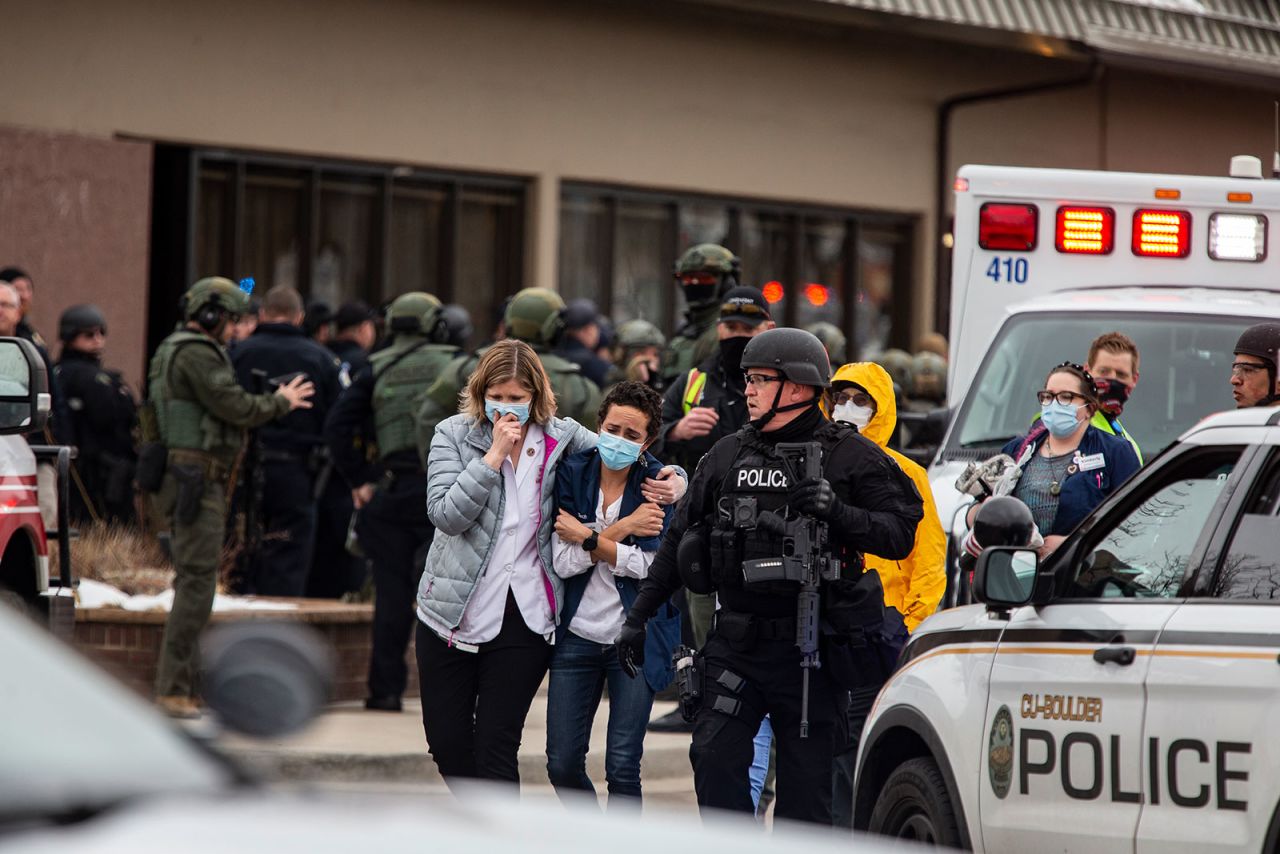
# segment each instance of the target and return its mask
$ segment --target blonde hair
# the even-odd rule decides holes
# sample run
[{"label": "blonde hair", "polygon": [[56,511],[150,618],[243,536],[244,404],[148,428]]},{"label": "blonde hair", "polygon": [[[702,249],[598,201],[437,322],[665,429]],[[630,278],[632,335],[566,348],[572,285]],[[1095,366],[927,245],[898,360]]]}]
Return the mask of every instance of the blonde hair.
[{"label": "blonde hair", "polygon": [[537,354],[528,344],[516,339],[505,339],[494,344],[483,355],[460,395],[460,411],[475,421],[485,421],[485,392],[491,386],[514,380],[531,393],[530,422],[546,424],[556,412],[556,400],[547,374]]}]

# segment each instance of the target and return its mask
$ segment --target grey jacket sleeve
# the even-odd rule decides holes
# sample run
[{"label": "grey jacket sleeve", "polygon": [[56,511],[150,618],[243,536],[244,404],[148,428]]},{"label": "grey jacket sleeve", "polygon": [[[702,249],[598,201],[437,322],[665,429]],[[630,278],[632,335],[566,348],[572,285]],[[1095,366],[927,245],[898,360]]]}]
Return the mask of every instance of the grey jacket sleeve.
[{"label": "grey jacket sleeve", "polygon": [[502,474],[490,468],[480,456],[463,463],[461,445],[468,430],[463,424],[460,431],[448,428],[457,426],[442,423],[432,436],[428,464],[427,507],[428,517],[437,530],[448,535],[460,535],[476,524],[491,492],[502,487]]}]

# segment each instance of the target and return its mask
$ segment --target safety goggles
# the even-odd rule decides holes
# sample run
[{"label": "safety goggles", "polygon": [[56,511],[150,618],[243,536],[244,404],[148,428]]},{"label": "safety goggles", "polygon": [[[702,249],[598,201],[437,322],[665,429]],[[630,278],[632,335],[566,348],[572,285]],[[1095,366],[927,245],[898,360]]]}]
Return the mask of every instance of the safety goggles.
[{"label": "safety goggles", "polygon": [[722,318],[737,316],[761,321],[769,318],[769,313],[762,307],[754,303],[742,301],[724,302],[719,309]]},{"label": "safety goggles", "polygon": [[1248,377],[1253,375],[1260,371],[1267,370],[1267,364],[1243,362],[1234,362],[1231,366],[1231,376]]}]

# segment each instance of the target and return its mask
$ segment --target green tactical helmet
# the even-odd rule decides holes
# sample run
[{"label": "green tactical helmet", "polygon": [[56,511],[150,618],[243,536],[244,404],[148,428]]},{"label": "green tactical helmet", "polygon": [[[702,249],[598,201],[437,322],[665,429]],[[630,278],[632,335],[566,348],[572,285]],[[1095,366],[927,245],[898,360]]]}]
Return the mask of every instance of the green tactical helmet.
[{"label": "green tactical helmet", "polygon": [[532,345],[554,346],[564,329],[563,314],[566,304],[558,293],[546,288],[533,287],[521,290],[512,297],[504,313],[504,322],[508,335]]},{"label": "green tactical helmet", "polygon": [[440,333],[443,325],[442,311],[443,305],[439,299],[427,292],[409,292],[399,296],[391,302],[386,311],[386,325],[392,333],[405,333],[423,335],[433,339]]},{"label": "green tactical helmet", "polygon": [[626,350],[652,346],[662,348],[666,347],[666,339],[662,332],[653,324],[643,319],[634,319],[620,325],[616,332],[616,345]]},{"label": "green tactical helmet", "polygon": [[911,355],[902,349],[892,348],[885,351],[873,360],[886,370],[904,395],[910,395],[914,386],[913,379],[913,361]]},{"label": "green tactical helmet", "polygon": [[223,313],[237,315],[248,313],[250,306],[250,295],[240,288],[236,282],[223,277],[209,277],[198,280],[184,294],[181,301],[181,309],[184,320],[197,322],[208,329],[216,325],[219,315]]},{"label": "green tactical helmet", "polygon": [[809,325],[804,329],[819,339],[827,349],[832,364],[844,365],[846,359],[847,339],[843,332],[833,324],[822,320]]},{"label": "green tactical helmet", "polygon": [[[686,301],[693,307],[709,306],[719,300],[730,289],[738,285],[740,276],[740,259],[725,247],[716,244],[704,243],[688,248],[675,263],[674,276],[683,289]],[[682,276],[697,273],[708,273],[718,277],[718,285],[685,284],[681,280]]]},{"label": "green tactical helmet", "polygon": [[912,363],[913,385],[911,396],[918,399],[940,401],[946,398],[946,376],[947,366],[945,360],[934,352],[922,350],[915,355]]}]

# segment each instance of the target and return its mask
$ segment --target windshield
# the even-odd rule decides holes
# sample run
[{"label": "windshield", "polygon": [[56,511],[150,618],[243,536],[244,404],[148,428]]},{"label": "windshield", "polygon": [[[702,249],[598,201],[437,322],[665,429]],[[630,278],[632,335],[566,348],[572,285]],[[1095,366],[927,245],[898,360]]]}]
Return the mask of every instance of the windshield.
[{"label": "windshield", "polygon": [[94,811],[137,796],[216,790],[232,783],[231,771],[177,730],[146,703],[7,606],[0,606],[0,648],[5,652],[0,677],[0,824],[41,820],[72,812]]},{"label": "windshield", "polygon": [[1229,381],[1234,346],[1240,332],[1258,319],[1180,314],[1048,313],[1016,315],[1004,325],[978,372],[950,434],[946,451],[962,449],[996,450],[1011,438],[1025,434],[1040,410],[1034,394],[1043,387],[1049,369],[1065,360],[1084,362],[1090,341],[1106,331],[1119,331],[1134,339],[1140,354],[1140,379],[1120,419],[1149,461],[1196,422],[1211,413],[1234,407]]}]

